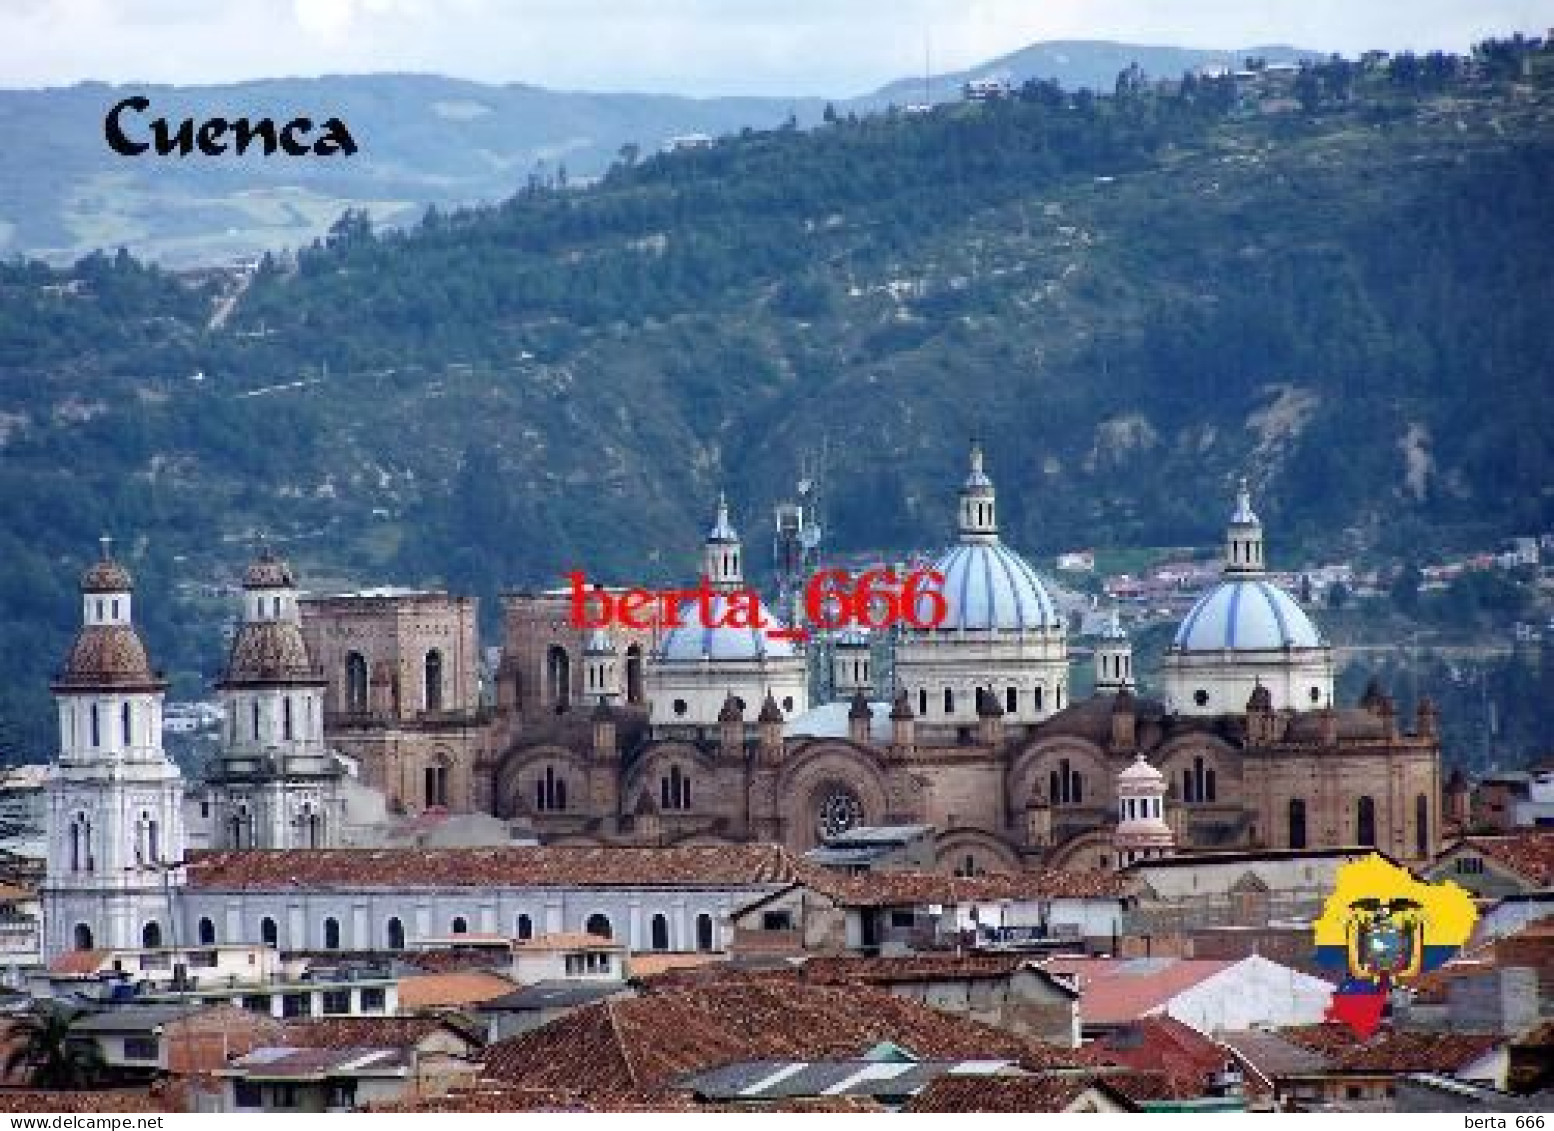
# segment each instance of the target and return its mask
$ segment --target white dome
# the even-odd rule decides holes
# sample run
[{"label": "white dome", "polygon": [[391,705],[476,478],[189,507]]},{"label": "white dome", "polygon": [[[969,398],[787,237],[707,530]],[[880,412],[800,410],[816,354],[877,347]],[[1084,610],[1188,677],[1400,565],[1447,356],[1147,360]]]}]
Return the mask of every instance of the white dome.
[{"label": "white dome", "polygon": [[[944,620],[937,626],[939,630],[1037,630],[1063,626],[1047,590],[1033,568],[1019,555],[997,541],[963,542],[952,547],[932,567],[944,576],[943,594],[948,608]],[[919,606],[920,615],[928,616],[929,604],[923,600]]]},{"label": "white dome", "polygon": [[[688,604],[681,609],[681,623],[664,636],[654,654],[654,659],[661,662],[731,661],[788,658],[796,655],[790,640],[771,636],[774,631],[781,631],[786,627],[761,604],[759,620],[764,624],[762,628],[718,626],[718,622],[729,619],[728,595],[720,592],[711,595],[708,618],[714,627],[703,624],[698,607]],[[741,602],[738,619],[748,619],[747,611]]]},{"label": "white dome", "polygon": [[1223,581],[1197,601],[1180,625],[1173,642],[1173,648],[1186,651],[1249,651],[1324,647],[1324,642],[1315,626],[1290,595],[1267,581],[1253,578]]}]

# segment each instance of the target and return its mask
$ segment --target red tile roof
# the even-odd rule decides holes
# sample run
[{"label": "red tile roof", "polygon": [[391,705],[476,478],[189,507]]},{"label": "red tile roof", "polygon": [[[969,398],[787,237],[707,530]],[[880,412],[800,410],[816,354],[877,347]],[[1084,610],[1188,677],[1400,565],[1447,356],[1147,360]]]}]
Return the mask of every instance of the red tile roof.
[{"label": "red tile roof", "polygon": [[1372,1072],[1390,1075],[1417,1072],[1453,1073],[1506,1043],[1507,1038],[1493,1034],[1450,1032],[1404,1031],[1387,1028],[1362,1041],[1346,1026],[1330,1022],[1282,1029],[1277,1034],[1287,1041],[1326,1056],[1328,1072]]},{"label": "red tile roof", "polygon": [[730,1062],[767,1059],[831,1059],[857,1056],[882,1041],[891,1041],[919,1056],[950,1058],[1008,1058],[1037,1069],[1085,1063],[1083,1055],[950,1015],[866,985],[816,986],[785,978],[729,979],[648,987],[638,998],[614,998],[587,1006],[544,1026],[489,1047],[485,1059],[487,1076],[516,1085],[616,1092],[662,1090],[686,1074]]},{"label": "red tile roof", "polygon": [[950,904],[1055,898],[1090,899],[1120,899],[1128,889],[1129,881],[1113,871],[1068,871],[1045,869],[1014,873],[992,873],[966,877],[937,872],[893,871],[845,873],[804,864],[800,878],[806,886],[846,906],[899,906],[935,903]]},{"label": "red tile roof", "polygon": [[379,1017],[336,1017],[305,1019],[286,1022],[279,1035],[269,1044],[279,1047],[335,1049],[363,1047],[404,1049],[416,1047],[430,1036],[446,1031],[477,1047],[484,1043],[474,1025],[446,1017],[401,1015]]},{"label": "red tile roof", "polygon": [[618,941],[582,932],[556,932],[540,935],[529,939],[515,941],[514,949],[521,952],[543,952],[589,950],[600,950],[611,951],[624,949],[624,944]]},{"label": "red tile roof", "polygon": [[1179,1098],[1197,1097],[1206,1094],[1210,1077],[1221,1071],[1230,1056],[1218,1043],[1191,1027],[1169,1016],[1162,1015],[1143,1018],[1092,1043],[1089,1047],[1099,1061],[1131,1068],[1159,1070],[1170,1082],[1173,1095]]},{"label": "red tile roof", "polygon": [[[954,1113],[1055,1113],[1065,1111],[1098,1083],[1096,1079],[1085,1075],[1035,1076],[942,1075],[932,1080],[901,1109],[907,1113],[949,1114]],[[1124,1096],[1115,1093],[1107,1098],[1125,1108],[1130,1105]],[[1102,1089],[1110,1085],[1109,1079]]]},{"label": "red tile roof", "polygon": [[409,1010],[439,1007],[451,1008],[472,1005],[498,998],[514,991],[518,987],[512,980],[487,970],[413,975],[401,978],[398,988],[399,1007]]},{"label": "red tile roof", "polygon": [[1047,960],[1041,964],[1046,971],[1076,980],[1080,995],[1081,1018],[1084,1024],[1105,1025],[1134,1021],[1162,1008],[1170,999],[1238,963],[1241,959],[1097,959],[1063,956]]},{"label": "red tile roof", "polygon": [[105,949],[65,951],[55,957],[49,965],[49,973],[61,975],[89,975],[95,973],[112,952]]},{"label": "red tile roof", "polygon": [[107,1113],[166,1112],[174,1110],[163,1098],[153,1095],[149,1089],[131,1089],[68,1091],[51,1091],[6,1088],[0,1090],[0,1111],[20,1113]]},{"label": "red tile roof", "polygon": [[1527,879],[1531,883],[1540,887],[1554,886],[1554,829],[1529,829],[1503,836],[1469,836],[1459,843],[1474,849]]},{"label": "red tile roof", "polygon": [[211,851],[190,853],[189,885],[196,890],[231,890],[490,887],[499,886],[564,887],[732,887],[789,882],[795,875],[795,863],[786,849],[779,845],[747,844],[663,847],[509,846],[482,848],[422,848]]},{"label": "red tile roof", "polygon": [[907,956],[874,958],[851,956],[816,956],[804,961],[799,975],[808,981],[821,984],[842,984],[850,982],[883,985],[952,979],[1005,979],[1032,962],[1031,956],[1020,954],[942,954],[925,953]]}]

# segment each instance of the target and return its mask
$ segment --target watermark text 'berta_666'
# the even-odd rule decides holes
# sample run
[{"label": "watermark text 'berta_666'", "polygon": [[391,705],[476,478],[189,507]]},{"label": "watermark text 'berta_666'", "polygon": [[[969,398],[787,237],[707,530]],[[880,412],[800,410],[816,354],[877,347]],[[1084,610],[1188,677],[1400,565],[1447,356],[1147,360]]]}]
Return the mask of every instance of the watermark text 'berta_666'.
[{"label": "watermark text 'berta_666'", "polygon": [[[570,591],[570,620],[573,627],[588,630],[618,626],[635,630],[679,628],[693,611],[702,627],[757,628],[776,638],[805,639],[810,630],[803,627],[788,627],[768,619],[756,589],[718,586],[705,577],[693,588],[654,591],[642,588],[609,591],[598,585],[590,586],[581,570],[566,574]],[[848,570],[834,569],[817,572],[804,588],[804,612],[810,626],[821,631],[857,627],[879,630],[901,623],[915,629],[932,629],[943,622],[949,609],[943,591],[945,576],[934,570],[916,570],[900,575],[887,568],[867,571],[855,579]]]}]

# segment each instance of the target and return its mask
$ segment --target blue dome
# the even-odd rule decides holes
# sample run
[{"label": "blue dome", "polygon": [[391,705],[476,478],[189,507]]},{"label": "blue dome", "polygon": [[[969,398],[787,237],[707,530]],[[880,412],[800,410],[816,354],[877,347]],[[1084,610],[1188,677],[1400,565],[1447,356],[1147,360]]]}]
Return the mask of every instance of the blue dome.
[{"label": "blue dome", "polygon": [[[766,625],[762,628],[732,627],[710,627],[702,623],[698,606],[689,603],[680,609],[680,625],[671,629],[662,639],[654,655],[657,661],[699,662],[703,660],[751,660],[785,658],[795,654],[790,640],[770,636],[773,630],[782,630],[785,626],[762,605],[761,619]],[[709,603],[709,619],[715,625],[728,617],[728,603],[726,594],[715,592]]]},{"label": "blue dome", "polygon": [[1034,570],[1016,553],[995,540],[959,543],[946,552],[932,567],[946,578],[943,591],[949,610],[939,630],[1036,630],[1063,626],[1047,590]]},{"label": "blue dome", "polygon": [[1189,651],[1252,650],[1276,650],[1286,648],[1317,648],[1325,645],[1319,632],[1305,613],[1285,591],[1266,581],[1254,579],[1224,581],[1199,599],[1180,625],[1172,647]]}]

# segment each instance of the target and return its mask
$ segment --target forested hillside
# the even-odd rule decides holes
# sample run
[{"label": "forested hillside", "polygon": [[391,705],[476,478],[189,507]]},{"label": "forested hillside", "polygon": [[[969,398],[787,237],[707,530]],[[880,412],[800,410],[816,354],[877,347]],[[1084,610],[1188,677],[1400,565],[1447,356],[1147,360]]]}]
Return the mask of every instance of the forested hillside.
[{"label": "forested hillside", "polygon": [[565,568],[632,583],[687,576],[715,492],[727,487],[759,559],[769,505],[788,490],[802,454],[823,448],[834,547],[926,548],[945,539],[968,435],[984,438],[1007,538],[1026,551],[1213,542],[1236,474],[1251,474],[1281,563],[1334,552],[1412,557],[1554,527],[1553,286],[1545,245],[1554,220],[1554,55],[1517,48],[1462,61],[1326,64],[1303,75],[1289,96],[1263,97],[1225,78],[1163,90],[1125,78],[1103,99],[1033,81],[1008,100],[940,107],[930,114],[837,115],[820,129],[751,131],[707,150],[621,161],[592,189],[535,185],[495,208],[432,212],[412,231],[383,234],[355,211],[296,259],[272,259],[238,292],[230,281],[176,278],[124,256],[98,255],[65,272],[19,262],[0,267],[0,499],[0,620],[7,628],[5,708],[30,737],[47,733],[46,676],[74,625],[74,575],[109,528],[146,586],[150,644],[189,693],[219,662],[221,602],[193,588],[232,576],[263,529],[314,583],[444,582],[492,600],[499,587],[549,583]]}]

